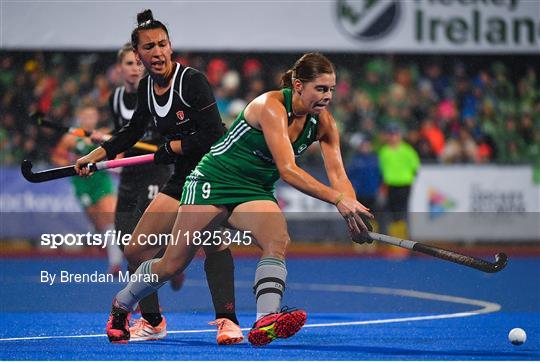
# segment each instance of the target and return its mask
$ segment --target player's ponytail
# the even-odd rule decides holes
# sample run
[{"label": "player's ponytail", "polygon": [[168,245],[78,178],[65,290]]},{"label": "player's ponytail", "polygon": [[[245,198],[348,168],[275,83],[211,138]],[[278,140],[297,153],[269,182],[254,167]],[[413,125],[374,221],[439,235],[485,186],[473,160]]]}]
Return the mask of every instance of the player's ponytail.
[{"label": "player's ponytail", "polygon": [[152,11],[150,9],[146,9],[141,12],[137,14],[137,25],[132,32],[131,37],[131,44],[134,49],[136,49],[138,44],[139,38],[139,32],[144,30],[157,29],[162,29],[166,34],[169,39],[169,34],[167,29],[164,24],[159,21],[154,19]]},{"label": "player's ponytail", "polygon": [[293,71],[294,70],[290,69],[282,75],[281,80],[281,87],[284,88],[292,88],[292,81]]}]

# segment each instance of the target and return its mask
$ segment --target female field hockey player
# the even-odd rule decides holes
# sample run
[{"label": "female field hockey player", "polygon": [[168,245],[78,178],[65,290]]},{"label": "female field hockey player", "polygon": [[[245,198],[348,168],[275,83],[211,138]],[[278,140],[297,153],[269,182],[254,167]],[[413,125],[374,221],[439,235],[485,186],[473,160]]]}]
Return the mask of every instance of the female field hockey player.
[{"label": "female field hockey player", "polygon": [[[77,160],[76,168],[81,177],[89,174],[88,169],[82,166],[106,158],[113,159],[120,153],[126,150],[142,137],[147,127],[148,121],[152,119],[157,129],[167,140],[154,155],[155,164],[174,164],[174,172],[147,208],[133,232],[132,242],[123,250],[131,268],[136,269],[142,262],[155,257],[158,250],[154,246],[139,242],[149,235],[170,234],[178,213],[183,183],[202,157],[225,132],[211,88],[204,74],[194,69],[172,61],[172,49],[167,29],[161,22],[154,19],[151,10],[145,10],[137,15],[138,26],[132,31],[131,42],[137,60],[141,61],[149,75],[139,82],[137,94],[137,106],[129,123],[120,130],[114,137],[86,156]],[[234,266],[232,256],[228,247],[206,248],[205,269],[216,313],[216,320],[212,323],[218,326],[217,343],[222,344],[239,343],[243,338],[235,312],[234,283]],[[126,329],[119,338],[113,334],[108,335],[111,340],[129,341],[130,332]],[[107,328],[114,331],[116,325]]]},{"label": "female field hockey player", "polygon": [[[285,219],[273,195],[274,185],[279,178],[306,194],[335,205],[345,220],[353,239],[360,242],[369,241],[368,228],[361,217],[373,218],[369,210],[356,200],[353,188],[345,172],[340,152],[339,136],[335,121],[326,108],[331,100],[336,81],[334,66],[326,57],[317,53],[310,53],[302,56],[282,78],[284,89],[265,93],[253,100],[238,117],[229,130],[202,159],[185,183],[181,200],[182,205],[173,229],[173,234],[181,230],[176,244],[168,247],[163,257],[142,263],[136,273],[140,276],[115,296],[107,329],[111,341],[122,342],[128,330],[128,315],[140,298],[156,290],[166,281],[189,264],[198,248],[193,239],[195,231],[214,231],[218,225],[226,223],[239,230],[249,231],[262,250],[262,256],[256,269],[254,285],[257,307],[257,319],[248,336],[251,343],[258,346],[267,344],[277,338],[288,338],[300,330],[306,320],[306,313],[301,310],[279,309],[286,279],[285,253],[290,240]],[[295,157],[300,156],[311,143],[319,141],[331,187],[324,185],[296,165]],[[157,274],[158,282],[148,281]]]},{"label": "female field hockey player", "polygon": [[[170,165],[141,165],[122,168],[118,190],[118,196],[115,215],[115,228],[121,235],[132,234],[143,213],[157,194],[161,186],[165,184],[171,175]],[[122,85],[114,89],[109,98],[109,107],[113,120],[115,134],[128,123],[134,113],[137,101],[137,88],[144,72],[143,66],[136,58],[131,43],[127,43],[118,51],[117,60],[117,65],[122,81]],[[139,306],[141,314],[141,318],[135,321],[130,329],[130,341],[138,341],[163,338],[166,334],[166,320],[161,314],[157,293],[152,293],[139,302]],[[141,142],[158,145],[164,143],[164,138],[158,132],[153,122],[149,122]],[[183,273],[175,276],[171,281],[171,286],[176,290],[180,289],[184,278]],[[131,148],[124,152],[124,157],[130,157],[148,153],[143,150],[135,148]],[[136,268],[131,267],[128,272],[133,273]],[[162,256],[164,251],[160,251],[156,256]],[[124,249],[123,243],[119,248]]]}]

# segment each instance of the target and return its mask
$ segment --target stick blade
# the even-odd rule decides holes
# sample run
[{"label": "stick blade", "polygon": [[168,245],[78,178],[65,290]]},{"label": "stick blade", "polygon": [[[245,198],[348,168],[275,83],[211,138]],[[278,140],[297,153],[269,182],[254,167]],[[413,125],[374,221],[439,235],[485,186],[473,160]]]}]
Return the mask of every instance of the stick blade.
[{"label": "stick blade", "polygon": [[495,273],[499,272],[505,268],[508,262],[508,256],[504,253],[497,253],[495,256],[495,262],[493,263],[481,260],[475,265],[470,265],[473,267],[484,272],[489,273]]},{"label": "stick blade", "polygon": [[506,254],[504,253],[499,253],[495,255],[495,262],[493,265],[493,269],[492,273],[495,273],[500,271],[503,270],[506,266],[508,262],[508,258]]},{"label": "stick blade", "polygon": [[32,162],[28,160],[24,160],[21,164],[21,172],[24,178],[28,181],[34,183],[39,183],[53,180],[65,177],[69,177],[74,176],[77,174],[73,166],[67,166],[50,169],[42,171],[34,172],[32,170]]},{"label": "stick blade", "polygon": [[32,166],[33,168],[32,162],[28,160],[24,160],[21,164],[21,172],[23,176],[26,180],[30,182],[35,183],[39,182],[32,171]]}]

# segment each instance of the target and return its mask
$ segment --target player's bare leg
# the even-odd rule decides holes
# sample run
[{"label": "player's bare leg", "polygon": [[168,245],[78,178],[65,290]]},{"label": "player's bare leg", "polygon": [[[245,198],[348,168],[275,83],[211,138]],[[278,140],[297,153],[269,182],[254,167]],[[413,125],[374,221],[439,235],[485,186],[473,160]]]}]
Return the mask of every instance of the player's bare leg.
[{"label": "player's bare leg", "polygon": [[285,219],[277,204],[271,201],[258,200],[244,203],[236,207],[228,221],[230,225],[240,230],[248,231],[262,250],[262,256],[257,266],[254,284],[257,306],[257,318],[248,336],[249,341],[254,345],[259,346],[268,344],[277,338],[287,338],[297,333],[306,322],[306,313],[302,310],[284,308],[280,309],[287,273],[285,262],[286,250],[290,240]]},{"label": "player's bare leg", "polygon": [[[159,192],[149,205],[139,221],[132,235],[131,242],[125,246],[124,252],[129,264],[128,267],[130,274],[134,273],[143,261],[162,256],[166,247],[166,236],[169,235],[175,221],[178,210],[178,200]],[[134,321],[133,325],[130,329],[130,341],[135,341],[154,340],[164,338],[167,334],[167,322],[165,317],[161,313],[157,293],[152,293],[141,300],[139,303],[141,314],[141,318]],[[154,245],[148,243],[149,238],[162,238],[163,243]],[[182,279],[184,275],[179,275]]]},{"label": "player's bare leg", "polygon": [[[106,195],[101,198],[93,205],[86,207],[86,213],[95,227],[96,231],[104,234],[110,232],[114,236],[114,215],[117,197],[111,194],[110,195]],[[112,243],[112,237],[106,242],[106,248],[108,260],[108,273],[115,275],[120,272],[123,259],[123,255],[122,251],[118,245]]]}]

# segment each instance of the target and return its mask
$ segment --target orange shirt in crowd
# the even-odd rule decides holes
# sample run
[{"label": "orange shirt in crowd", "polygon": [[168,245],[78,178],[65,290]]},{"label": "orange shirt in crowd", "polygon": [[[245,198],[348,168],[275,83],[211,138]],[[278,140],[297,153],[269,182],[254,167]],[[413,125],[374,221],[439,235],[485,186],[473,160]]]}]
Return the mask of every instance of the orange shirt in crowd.
[{"label": "orange shirt in crowd", "polygon": [[428,140],[434,153],[438,156],[441,154],[445,146],[445,138],[443,132],[437,127],[424,125],[421,130],[421,136]]}]

